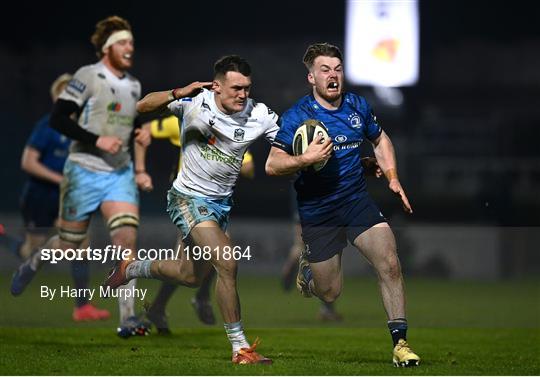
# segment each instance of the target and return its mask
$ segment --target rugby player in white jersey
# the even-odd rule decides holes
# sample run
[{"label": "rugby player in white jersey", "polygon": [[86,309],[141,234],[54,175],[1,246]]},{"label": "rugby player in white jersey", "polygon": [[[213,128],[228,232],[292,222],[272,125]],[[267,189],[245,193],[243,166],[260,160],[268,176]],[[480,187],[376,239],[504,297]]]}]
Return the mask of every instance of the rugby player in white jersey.
[{"label": "rugby player in white jersey", "polygon": [[[81,67],[61,94],[53,109],[50,121],[51,126],[73,140],[64,169],[64,179],[61,185],[60,206],[60,221],[58,234],[49,240],[43,248],[52,249],[78,249],[86,237],[91,215],[99,209],[109,228],[113,244],[132,251],[134,256],[139,214],[137,185],[146,191],[152,188],[151,178],[146,174],[144,160],[138,157],[140,150],[149,144],[150,136],[147,131],[136,130],[135,157],[136,177],[129,151],[129,144],[134,128],[134,120],[137,114],[136,105],[141,93],[141,86],[138,80],[126,71],[132,66],[134,50],[133,38],[129,21],[117,16],[111,16],[97,23],[91,40],[100,59],[97,63]],[[148,329],[136,318],[134,310],[134,298],[119,293],[120,321],[118,336],[145,335]],[[19,267],[12,280],[12,292],[22,293],[42,264],[41,253],[37,252],[25,263]],[[133,289],[136,281],[131,281],[126,289]]]},{"label": "rugby player in white jersey", "polygon": [[[236,277],[238,259],[233,257],[226,258],[226,249],[231,250],[231,242],[225,233],[232,204],[231,198],[242,164],[242,158],[250,144],[261,136],[272,142],[279,128],[277,123],[278,116],[265,105],[249,98],[251,86],[251,69],[248,63],[239,56],[231,55],[219,59],[214,66],[214,82],[195,82],[185,87],[167,91],[150,93],[137,103],[137,108],[141,113],[166,108],[181,119],[182,126],[182,158],[180,171],[168,194],[168,213],[181,232],[182,240],[189,236],[193,244],[210,250],[210,260],[206,261],[184,252],[180,260],[142,261],[123,261],[112,270],[104,285],[114,288],[124,284],[136,277],[152,278],[170,281],[189,286],[197,286],[213,267],[217,271],[216,296],[228,338],[232,346],[232,362],[240,364],[263,363],[268,364],[272,361],[255,352],[257,340],[251,347],[244,334],[241,319]],[[212,91],[203,89],[212,86]]]}]

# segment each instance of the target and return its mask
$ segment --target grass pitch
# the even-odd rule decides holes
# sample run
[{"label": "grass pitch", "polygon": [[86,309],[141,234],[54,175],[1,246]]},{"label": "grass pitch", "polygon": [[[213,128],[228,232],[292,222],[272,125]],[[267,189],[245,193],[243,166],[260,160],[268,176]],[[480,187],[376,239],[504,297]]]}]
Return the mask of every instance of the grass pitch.
[{"label": "grass pitch", "polygon": [[[407,279],[409,330],[409,341],[422,360],[420,368],[393,368],[391,361],[391,344],[375,280],[346,278],[343,296],[337,301],[337,308],[345,318],[341,323],[320,323],[316,317],[319,305],[315,299],[304,299],[295,292],[286,293],[282,291],[276,278],[257,278],[240,276],[240,291],[245,329],[249,339],[261,338],[260,352],[275,361],[271,366],[235,366],[230,363],[230,347],[221,326],[205,326],[199,323],[188,301],[195,291],[181,287],[168,308],[174,335],[166,337],[153,335],[122,340],[115,335],[117,304],[112,300],[93,300],[98,306],[110,308],[114,319],[97,323],[76,324],[71,321],[72,299],[43,300],[39,296],[39,285],[46,284],[53,288],[71,281],[69,276],[43,273],[37,277],[22,296],[13,299],[6,291],[10,281],[5,276],[1,278],[0,345],[0,375],[305,375],[540,375],[540,280],[487,283],[449,282]],[[159,282],[140,280],[139,287],[148,287],[151,298]]]}]

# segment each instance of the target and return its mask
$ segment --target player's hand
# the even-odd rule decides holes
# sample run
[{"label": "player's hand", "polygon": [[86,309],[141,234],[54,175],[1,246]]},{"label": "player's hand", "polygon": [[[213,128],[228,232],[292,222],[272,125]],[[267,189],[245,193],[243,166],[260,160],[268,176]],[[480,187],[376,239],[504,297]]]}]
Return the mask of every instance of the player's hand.
[{"label": "player's hand", "polygon": [[149,130],[145,128],[137,128],[139,129],[135,129],[135,141],[143,147],[148,147],[151,143],[151,134]]},{"label": "player's hand", "polygon": [[365,157],[361,159],[361,163],[365,173],[368,176],[373,176],[377,178],[380,178],[383,174],[382,170],[378,164],[377,159],[373,157]]},{"label": "player's hand", "polygon": [[412,214],[413,211],[411,206],[405,193],[398,179],[392,179],[389,183],[389,188],[401,199],[404,211],[410,214]]},{"label": "player's hand", "polygon": [[153,190],[153,186],[151,177],[145,172],[138,172],[135,177],[136,183],[140,190],[148,192]]},{"label": "player's hand", "polygon": [[308,146],[307,150],[301,155],[308,166],[313,164],[328,160],[331,156],[333,148],[331,138],[327,138],[326,140],[322,141],[322,135],[316,135],[312,142]]},{"label": "player's hand", "polygon": [[122,141],[119,137],[115,136],[99,136],[96,142],[96,146],[100,149],[106,152],[113,154],[117,153],[120,149],[122,145]]},{"label": "player's hand", "polygon": [[204,88],[212,88],[213,84],[213,82],[202,82],[196,81],[182,88],[178,88],[174,90],[174,97],[176,98],[193,97],[199,94],[203,89]]}]

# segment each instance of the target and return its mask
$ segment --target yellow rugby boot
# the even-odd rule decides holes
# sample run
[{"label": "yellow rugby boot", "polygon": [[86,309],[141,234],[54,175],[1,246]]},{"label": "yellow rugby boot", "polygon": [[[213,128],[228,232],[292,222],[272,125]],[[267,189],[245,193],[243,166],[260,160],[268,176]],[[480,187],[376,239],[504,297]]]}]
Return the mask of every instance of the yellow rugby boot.
[{"label": "yellow rugby boot", "polygon": [[414,353],[406,341],[400,338],[393,350],[393,362],[394,366],[399,367],[405,367],[418,366],[420,362],[420,357]]}]

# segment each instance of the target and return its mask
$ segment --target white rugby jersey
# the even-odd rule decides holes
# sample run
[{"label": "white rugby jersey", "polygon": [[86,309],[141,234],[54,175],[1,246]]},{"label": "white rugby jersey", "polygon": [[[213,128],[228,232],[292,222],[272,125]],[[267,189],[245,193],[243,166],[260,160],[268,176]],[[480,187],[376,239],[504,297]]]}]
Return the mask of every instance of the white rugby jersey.
[{"label": "white rugby jersey", "polygon": [[263,103],[258,103],[249,98],[243,111],[229,115],[225,114],[219,110],[215,102],[214,92],[204,89],[202,93],[193,98],[184,98],[171,102],[168,106],[170,111],[181,120],[182,153],[181,166],[173,185],[178,191],[192,195],[213,198],[222,198],[232,195],[242,163],[243,156],[249,146],[257,139],[263,135],[269,142],[273,141],[279,129],[277,122],[278,116]]},{"label": "white rugby jersey", "polygon": [[141,85],[137,79],[127,73],[121,78],[117,78],[103,63],[99,62],[95,64],[84,66],[77,71],[62,93],[59,98],[77,103],[83,109],[78,120],[79,125],[86,130],[100,136],[118,136],[122,141],[121,150],[115,154],[108,153],[92,145],[76,141],[72,142],[70,149],[69,159],[89,169],[101,171],[113,171],[126,166],[130,161],[129,148],[128,144],[133,127],[133,121],[137,114],[136,105],[141,93]]}]

